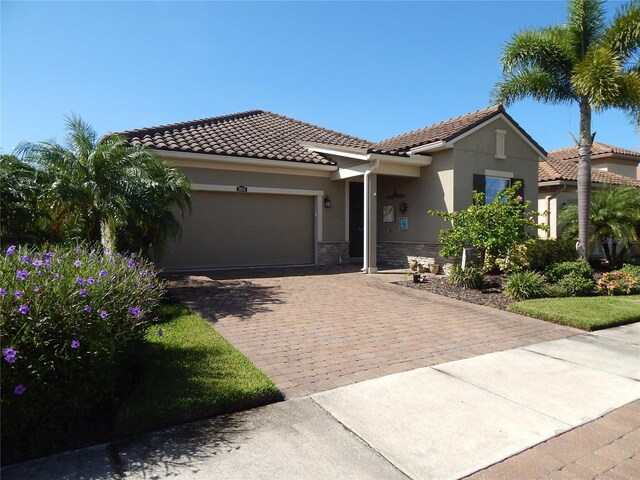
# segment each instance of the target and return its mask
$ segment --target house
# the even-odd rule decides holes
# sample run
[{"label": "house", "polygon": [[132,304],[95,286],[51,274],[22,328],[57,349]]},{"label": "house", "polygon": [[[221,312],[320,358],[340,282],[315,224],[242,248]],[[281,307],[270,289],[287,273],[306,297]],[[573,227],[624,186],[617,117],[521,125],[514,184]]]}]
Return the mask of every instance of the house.
[{"label": "house", "polygon": [[[540,231],[539,236],[543,238],[557,238],[561,232],[558,226],[558,214],[565,205],[577,202],[578,147],[570,147],[549,152],[547,161],[541,162],[538,169],[538,211],[549,213],[539,217],[539,223],[546,224],[549,228],[548,232]],[[594,141],[592,160],[592,189],[602,188],[608,185],[628,185],[640,187],[640,180],[636,178],[636,168],[640,162],[640,153],[600,143]]]},{"label": "house", "polygon": [[192,213],[184,217],[182,239],[168,243],[160,263],[166,270],[191,270],[215,268],[284,265],[326,264],[361,260],[366,273],[376,273],[378,263],[405,266],[407,255],[438,257],[439,246],[437,238],[440,230],[449,226],[443,219],[426,214],[428,209],[452,211],[466,208],[471,202],[473,189],[485,191],[489,200],[501,189],[518,180],[522,181],[524,198],[533,202],[537,199],[538,162],[546,156],[544,149],[508,115],[502,106],[492,106],[376,143],[323,128],[270,112],[259,110],[123,132],[132,144],[150,146],[167,162],[181,170],[191,181],[194,192]]}]

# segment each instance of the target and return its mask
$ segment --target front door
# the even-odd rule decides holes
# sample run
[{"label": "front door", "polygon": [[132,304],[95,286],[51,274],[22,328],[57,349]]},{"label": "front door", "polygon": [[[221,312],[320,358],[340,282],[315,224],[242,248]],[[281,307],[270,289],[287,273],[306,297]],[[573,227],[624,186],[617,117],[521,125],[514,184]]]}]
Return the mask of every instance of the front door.
[{"label": "front door", "polygon": [[363,257],[364,229],[364,183],[354,182],[349,182],[349,198],[350,202],[349,215],[349,229],[350,241],[349,254],[351,258],[359,258]]}]

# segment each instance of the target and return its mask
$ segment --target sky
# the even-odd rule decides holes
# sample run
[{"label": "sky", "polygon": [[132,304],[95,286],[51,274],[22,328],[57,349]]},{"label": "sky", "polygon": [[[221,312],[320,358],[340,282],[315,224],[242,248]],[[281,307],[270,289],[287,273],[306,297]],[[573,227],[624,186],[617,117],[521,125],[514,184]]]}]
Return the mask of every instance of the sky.
[{"label": "sky", "polygon": [[[100,134],[216,116],[255,109],[267,110],[375,142],[489,106],[489,95],[500,74],[499,60],[503,46],[517,30],[548,26],[566,20],[566,1],[283,2],[33,2],[0,1],[0,152],[9,154],[20,141],[64,141],[64,118],[72,114],[79,115]],[[578,137],[579,115],[577,106],[545,104],[522,100],[506,108],[509,114],[547,150],[573,145],[570,132]],[[597,141],[640,151],[640,136],[622,112],[608,111],[592,118]],[[608,2],[607,9],[611,14],[622,2]]]}]

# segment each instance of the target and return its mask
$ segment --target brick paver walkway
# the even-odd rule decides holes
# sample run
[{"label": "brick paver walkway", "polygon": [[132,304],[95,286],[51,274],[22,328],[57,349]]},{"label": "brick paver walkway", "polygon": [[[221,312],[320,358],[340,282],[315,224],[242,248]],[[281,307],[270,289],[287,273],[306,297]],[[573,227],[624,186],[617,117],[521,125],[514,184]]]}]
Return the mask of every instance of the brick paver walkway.
[{"label": "brick paver walkway", "polygon": [[482,306],[474,305],[390,283],[405,278],[399,273],[364,275],[351,266],[321,268],[220,272],[171,278],[170,285],[171,293],[214,324],[214,328],[246,355],[273,380],[287,398],[302,396],[385,375],[573,335],[581,331]]},{"label": "brick paver walkway", "polygon": [[560,480],[592,479],[603,480],[621,480],[640,479],[640,399],[611,412],[598,419],[549,440],[466,478],[468,480],[533,479]]}]

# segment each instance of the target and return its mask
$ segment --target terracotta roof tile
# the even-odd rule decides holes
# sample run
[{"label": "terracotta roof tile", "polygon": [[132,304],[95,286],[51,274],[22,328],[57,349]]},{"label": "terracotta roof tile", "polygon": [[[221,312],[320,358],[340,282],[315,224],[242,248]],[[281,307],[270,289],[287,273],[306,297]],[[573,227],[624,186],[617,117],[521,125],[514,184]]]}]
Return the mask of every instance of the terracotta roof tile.
[{"label": "terracotta roof tile", "polygon": [[[592,156],[605,155],[610,155],[615,154],[636,157],[640,158],[640,152],[625,149],[605,144],[598,142],[594,142],[592,146]],[[579,148],[576,146],[553,150],[548,153],[548,158],[552,160],[579,160]]]},{"label": "terracotta roof tile", "polygon": [[[578,167],[576,162],[564,160],[549,160],[538,163],[538,182],[557,181],[577,181]],[[632,178],[621,175],[592,168],[592,183],[603,183],[619,185],[631,185],[636,187],[640,187],[640,181]]]},{"label": "terracotta roof tile", "polygon": [[366,150],[372,143],[366,140],[344,134],[263,110],[253,110],[235,114],[121,132],[134,145],[142,145],[161,150],[227,155],[329,165],[333,165],[333,162],[301,145],[305,142],[318,143],[342,147]]},{"label": "terracotta roof tile", "polygon": [[532,138],[507,114],[502,105],[497,105],[482,110],[478,110],[458,117],[453,118],[379,142],[371,146],[369,151],[377,153],[396,155],[408,155],[409,150],[416,147],[439,141],[449,141],[495,116],[503,114],[512,122],[541,153],[546,154],[545,150]]}]

